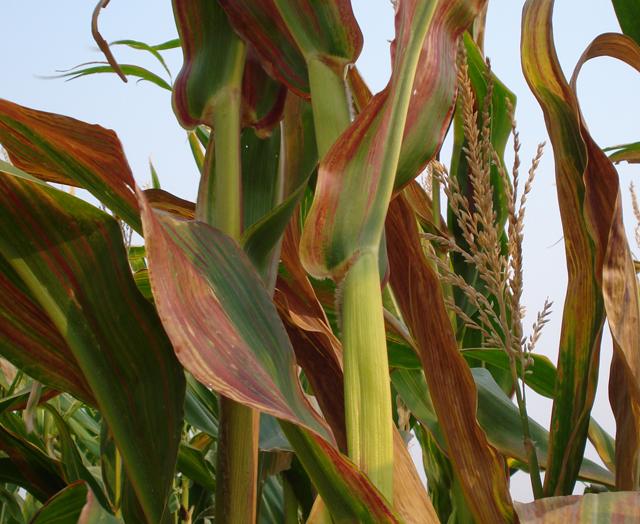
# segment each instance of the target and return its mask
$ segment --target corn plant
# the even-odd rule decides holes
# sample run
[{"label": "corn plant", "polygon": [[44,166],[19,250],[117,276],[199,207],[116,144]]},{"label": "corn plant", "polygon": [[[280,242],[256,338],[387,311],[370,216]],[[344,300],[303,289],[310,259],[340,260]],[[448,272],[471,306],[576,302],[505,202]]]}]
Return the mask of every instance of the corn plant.
[{"label": "corn plant", "polygon": [[[553,0],[527,0],[523,6],[521,53],[523,73],[544,114],[553,153],[569,278],[556,366],[535,348],[553,305],[544,303],[530,332],[523,325],[523,244],[526,204],[544,148],[539,146],[522,187],[515,95],[493,73],[483,48],[487,0],[396,0],[391,76],[384,90],[373,95],[355,66],[363,38],[348,0],[309,2],[290,0],[172,0],[178,38],[155,46],[131,39],[108,43],[99,32],[98,17],[110,0],[101,0],[95,8],[91,30],[107,62],[84,64],[61,75],[73,79],[104,73],[145,80],[170,91],[177,121],[186,131],[201,181],[193,203],[166,192],[153,165],[151,189],[138,186],[113,130],[0,99],[0,240],[0,524],[65,522],[150,523],[366,523],[624,521],[640,520],[640,323],[636,266],[623,227],[619,180],[613,161],[638,162],[638,143],[601,149],[590,136],[575,91],[581,66],[591,58],[610,55],[640,71],[640,1],[612,1],[623,33],[598,35],[584,52],[569,81],[558,64],[552,31]],[[614,340],[609,395],[616,422],[615,440],[591,417],[605,319]],[[554,400],[551,426],[544,429],[526,411],[529,389]],[[158,61],[159,73],[115,59],[120,45],[149,53]],[[535,503],[513,502],[509,478],[520,470],[529,475]],[[184,64],[174,80],[162,53],[180,46]],[[426,488],[405,442],[415,437],[421,446]],[[439,153],[448,131],[453,134],[453,157],[446,163]],[[584,458],[586,441],[591,440],[605,467]],[[97,208],[67,188],[85,188],[99,204]],[[510,136],[514,151],[513,167],[503,160]],[[573,495],[578,480],[589,483],[584,495]]]}]

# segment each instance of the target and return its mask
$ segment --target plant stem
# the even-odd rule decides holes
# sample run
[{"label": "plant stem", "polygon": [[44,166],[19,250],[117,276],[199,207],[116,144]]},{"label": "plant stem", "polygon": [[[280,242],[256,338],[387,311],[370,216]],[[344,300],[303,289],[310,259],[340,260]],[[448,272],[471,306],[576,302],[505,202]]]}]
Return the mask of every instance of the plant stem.
[{"label": "plant stem", "polygon": [[350,123],[351,118],[345,83],[342,72],[337,72],[318,57],[314,57],[307,61],[312,99],[312,106],[318,151],[318,158],[322,159],[331,146]]},{"label": "plant stem", "polygon": [[[522,425],[524,446],[528,457],[530,478],[533,495],[536,500],[543,498],[544,495],[536,449],[530,435],[529,422],[524,395],[520,387],[515,360],[511,355],[509,358],[512,377],[514,383],[517,402]],[[522,380],[522,387],[524,387],[524,380]]]},{"label": "plant stem", "polygon": [[115,513],[116,517],[121,517],[121,505],[122,483],[122,458],[118,449],[117,446],[114,446],[115,463],[114,466],[114,499]]},{"label": "plant stem", "polygon": [[369,252],[362,254],[348,272],[343,283],[342,323],[344,356],[345,412],[349,456],[365,471],[374,484],[388,500],[392,500],[393,486],[393,451],[392,410],[386,342],[377,253]]},{"label": "plant stem", "polygon": [[[232,75],[226,87],[217,94],[212,106],[213,130],[207,148],[204,171],[201,178],[196,209],[196,218],[216,227],[238,241],[242,233],[242,187],[240,137],[241,129],[241,88],[246,50],[243,44],[237,53]],[[217,458],[216,523],[241,524],[255,522],[257,490],[259,412],[220,395],[219,434]]]}]

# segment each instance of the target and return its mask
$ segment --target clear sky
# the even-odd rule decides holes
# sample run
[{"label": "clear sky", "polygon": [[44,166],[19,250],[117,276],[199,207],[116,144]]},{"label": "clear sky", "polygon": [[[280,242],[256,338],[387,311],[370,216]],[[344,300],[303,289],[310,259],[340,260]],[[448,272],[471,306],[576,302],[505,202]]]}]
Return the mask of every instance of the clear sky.
[{"label": "clear sky", "polygon": [[[102,59],[91,39],[90,20],[94,2],[85,0],[3,0],[0,4],[0,72],[0,97],[31,107],[67,115],[114,129],[121,139],[138,183],[149,183],[148,159],[152,158],[164,188],[184,198],[195,199],[198,176],[183,132],[176,122],[171,109],[169,93],[147,83],[123,83],[113,75],[104,75],[67,82],[43,78],[83,62]],[[556,199],[552,150],[548,147],[529,201],[525,232],[525,302],[528,312],[526,326],[530,326],[547,295],[554,301],[554,315],[536,349],[556,361],[566,274],[562,233]],[[593,137],[602,146],[640,140],[640,76],[622,63],[600,57],[584,67],[578,86],[582,109]],[[485,49],[495,72],[518,97],[517,116],[522,142],[522,161],[527,165],[539,142],[547,139],[541,110],[529,90],[521,71],[519,53],[521,0],[490,0]],[[585,46],[599,33],[619,30],[610,0],[558,0],[556,4],[554,20],[556,43],[561,64],[568,78]],[[176,37],[170,0],[113,0],[100,17],[101,32],[108,41],[129,38],[154,44]],[[352,0],[353,7],[365,37],[365,46],[358,65],[374,92],[385,86],[389,73],[388,41],[393,38],[393,11],[389,0]],[[603,342],[600,379],[594,412],[596,419],[613,434],[615,427],[608,402],[607,389],[611,344],[607,333]],[[628,183],[640,174],[639,166],[619,165],[625,208],[625,221],[629,237],[633,239],[634,221],[628,196]],[[143,54],[119,48],[114,53],[120,62],[145,65],[161,75],[162,70]],[[551,403],[531,393],[529,403],[530,415],[547,427]],[[529,480],[515,479],[513,490],[516,500],[530,500]],[[176,75],[181,65],[181,52],[177,50],[165,54],[171,69]],[[451,144],[445,144],[442,158],[447,159]],[[592,449],[588,456],[596,458]]]}]

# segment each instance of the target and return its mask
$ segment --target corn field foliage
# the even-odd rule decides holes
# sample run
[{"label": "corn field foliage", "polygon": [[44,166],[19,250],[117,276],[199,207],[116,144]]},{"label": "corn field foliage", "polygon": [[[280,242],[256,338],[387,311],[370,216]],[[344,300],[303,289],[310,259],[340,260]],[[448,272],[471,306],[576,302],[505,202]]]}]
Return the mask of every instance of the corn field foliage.
[{"label": "corn field foliage", "polygon": [[[66,71],[68,79],[103,73],[145,80],[171,92],[176,119],[185,129],[201,181],[193,203],[164,191],[153,167],[151,189],[137,185],[115,132],[67,117],[0,99],[0,357],[0,524],[91,523],[474,523],[640,522],[640,316],[636,267],[623,225],[620,185],[614,162],[640,162],[639,143],[602,149],[590,136],[575,90],[582,64],[595,57],[610,56],[640,71],[640,0],[612,0],[622,31],[595,36],[569,78],[558,64],[552,25],[554,0],[526,0],[522,10],[521,70],[544,115],[553,156],[568,275],[565,304],[542,303],[534,326],[523,326],[523,244],[526,204],[545,145],[530,159],[520,159],[515,96],[492,72],[483,50],[487,0],[396,0],[391,75],[384,90],[372,94],[355,66],[364,41],[348,0],[172,0],[178,38],[155,46],[131,39],[108,43],[99,32],[99,17],[108,0],[95,7],[91,30],[106,60]],[[616,423],[614,439],[590,415],[601,366],[610,366],[609,398]],[[563,310],[556,364],[535,351],[552,307]],[[553,399],[551,423],[545,428],[527,415],[527,391]],[[115,60],[121,45],[155,56],[158,72]],[[513,502],[509,479],[518,471],[528,474],[535,502]],[[406,445],[414,437],[420,445],[428,487],[424,486]],[[173,81],[162,53],[181,47],[184,65]],[[600,360],[603,329],[611,330],[612,361]],[[584,458],[587,439],[595,446],[604,467]],[[447,134],[454,136],[451,159],[438,154]],[[99,207],[77,197],[72,188],[88,190]],[[574,494],[578,480],[588,487],[583,495]]]}]

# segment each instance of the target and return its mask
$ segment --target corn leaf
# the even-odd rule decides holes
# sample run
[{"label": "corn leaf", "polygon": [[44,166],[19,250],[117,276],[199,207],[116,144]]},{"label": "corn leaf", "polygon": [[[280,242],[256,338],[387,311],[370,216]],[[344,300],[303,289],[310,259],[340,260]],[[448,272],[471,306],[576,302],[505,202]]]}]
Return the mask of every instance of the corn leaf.
[{"label": "corn leaf", "polygon": [[[345,65],[355,62],[359,55],[363,44],[363,38],[351,8],[350,0],[330,0],[323,2],[314,2],[307,0],[273,0],[276,6],[293,38],[307,61],[312,57],[317,58],[342,72]],[[271,2],[259,1],[255,3],[266,5]]]},{"label": "corn leaf", "polygon": [[4,482],[14,483],[26,489],[43,503],[58,491],[64,488],[66,484],[63,478],[61,463],[49,457],[35,445],[22,438],[21,436],[0,424],[0,448],[8,457],[1,459],[0,478]]},{"label": "corn leaf", "polygon": [[70,484],[80,481],[87,484],[90,488],[103,507],[108,508],[109,504],[105,495],[97,480],[91,473],[84,464],[82,459],[67,423],[57,410],[45,403],[44,408],[50,414],[57,429],[60,445],[60,452],[63,472],[66,481]]},{"label": "corn leaf", "polygon": [[[527,454],[523,442],[521,420],[517,408],[501,389],[486,369],[480,368],[472,368],[472,373],[478,392],[477,418],[479,423],[486,433],[490,443],[505,456],[515,458],[524,463],[528,463]],[[429,388],[422,372],[415,370],[397,370],[392,373],[393,383],[410,411],[431,433],[441,450],[448,454],[448,448],[434,409]],[[614,486],[613,474],[585,458],[580,471],[580,478],[608,486]],[[529,423],[532,438],[535,442],[539,461],[544,466],[548,453],[548,430],[530,418]]]},{"label": "corn leaf", "polygon": [[349,127],[338,139],[321,162],[314,201],[306,220],[301,243],[301,258],[306,269],[314,277],[340,280],[358,256],[367,251],[378,252],[384,225],[384,219],[395,178],[402,137],[398,129],[413,129],[420,120],[420,132],[414,138],[420,141],[426,159],[435,153],[448,126],[455,89],[455,52],[457,39],[485,3],[479,0],[447,2],[442,1],[426,2],[405,1],[399,3],[396,15],[396,39],[392,47],[392,77],[386,89],[374,97]]},{"label": "corn leaf", "polygon": [[[522,66],[530,87],[543,109],[556,160],[556,178],[567,253],[569,279],[561,338],[556,395],[553,409],[548,470],[545,480],[545,493],[550,494],[568,494],[572,491],[584,448],[597,377],[599,349],[605,309],[614,344],[614,353],[610,378],[610,399],[616,420],[616,488],[635,489],[639,486],[640,438],[637,429],[640,422],[640,326],[637,284],[633,263],[623,226],[618,175],[610,161],[590,136],[581,115],[575,91],[567,82],[558,63],[551,30],[553,0],[528,0],[523,11]],[[634,65],[628,38],[606,36],[590,47],[579,63],[573,78],[574,84],[581,64],[590,53],[605,51]]]},{"label": "corn leaf", "polygon": [[88,489],[84,482],[80,481],[68,486],[49,499],[30,521],[30,524],[77,524],[81,512],[86,502]]},{"label": "corn leaf", "polygon": [[91,491],[87,489],[86,501],[84,506],[77,521],[77,524],[123,524],[122,520],[119,519],[110,514],[102,508]]},{"label": "corn leaf", "polygon": [[[504,465],[502,459],[491,445],[476,418],[476,389],[471,372],[459,351],[445,307],[439,280],[423,253],[414,213],[402,195],[392,200],[386,226],[390,267],[390,282],[401,313],[417,345],[436,414],[446,441],[453,467],[462,488],[465,499],[475,518],[480,522],[495,522],[512,521],[515,517],[504,473]],[[430,315],[423,315],[428,310]]]},{"label": "corn leaf", "polygon": [[181,125],[187,129],[191,129],[203,123],[213,128],[213,115],[216,99],[227,88],[237,66],[237,57],[244,52],[244,46],[229,24],[227,17],[218,2],[199,0],[173,0],[174,15],[183,50],[183,66],[175,82],[172,100],[175,113]]},{"label": "corn leaf", "polygon": [[613,162],[618,163],[622,161],[625,161],[629,163],[640,163],[640,142],[636,142],[634,143],[612,146],[602,149],[609,154],[609,157]]},{"label": "corn leaf", "polygon": [[578,524],[614,522],[627,523],[637,522],[640,517],[640,495],[636,492],[620,492],[616,493],[586,494],[581,496],[570,496],[546,498],[526,504],[516,504],[516,508],[522,524],[538,524],[565,523],[569,522]]},{"label": "corn leaf", "polygon": [[0,142],[16,167],[40,179],[85,188],[110,209],[137,231],[142,231],[134,189],[134,179],[116,134],[112,131],[67,117],[31,109],[0,99]]},{"label": "corn leaf", "polygon": [[197,379],[229,398],[278,417],[287,436],[324,499],[338,519],[359,519],[365,522],[397,522],[383,499],[357,468],[334,447],[331,431],[311,407],[303,394],[297,377],[293,350],[268,293],[250,261],[235,242],[215,229],[201,222],[180,220],[152,210],[140,194],[152,286],[159,312],[180,361]]},{"label": "corn leaf", "polygon": [[282,118],[287,93],[287,89],[280,83],[269,77],[262,66],[254,49],[249,47],[247,54],[242,83],[242,117],[243,127],[250,127],[256,130],[257,135],[263,138],[269,135]]},{"label": "corn leaf", "polygon": [[[122,455],[125,468],[148,521],[156,523],[163,522],[166,502],[173,476],[173,467],[181,432],[184,391],[184,377],[152,306],[139,294],[133,281],[124,249],[120,228],[114,219],[90,205],[68,194],[8,176],[1,176],[0,181],[0,251],[63,336],[85,378],[100,411],[107,421]],[[149,453],[150,441],[154,451]]]},{"label": "corn leaf", "polygon": [[[285,105],[282,127],[283,155],[280,159],[281,171],[278,185],[282,186],[282,201],[250,225],[245,221],[245,231],[242,238],[243,247],[256,268],[263,274],[263,270],[269,262],[269,257],[274,247],[281,238],[294,211],[303,195],[317,163],[317,153],[312,113],[310,104],[296,96],[288,96]],[[263,163],[248,156],[249,151],[243,151],[243,165],[247,166],[243,171],[258,172],[262,176]],[[254,189],[250,186],[249,191],[253,193]],[[277,203],[275,197],[271,203]],[[274,165],[276,172],[279,166]],[[273,173],[271,179],[275,178]]]},{"label": "corn leaf", "polygon": [[249,42],[259,57],[266,71],[273,77],[300,96],[308,97],[309,88],[305,60],[285,22],[280,15],[274,0],[253,0],[241,3],[229,0],[219,0],[235,30],[245,41]]},{"label": "corn leaf", "polygon": [[195,214],[195,203],[180,198],[162,189],[145,189],[145,195],[149,203],[153,208],[167,212],[183,218],[190,219],[194,218]]},{"label": "corn leaf", "polygon": [[625,34],[631,37],[640,45],[640,26],[638,22],[640,19],[640,2],[637,0],[612,0],[612,3],[621,28]]},{"label": "corn leaf", "polygon": [[145,51],[152,55],[162,66],[166,72],[171,78],[171,72],[168,67],[166,63],[157,46],[153,46],[141,41],[134,40],[130,39],[125,39],[112,42],[108,45],[113,46],[125,46],[137,50]]},{"label": "corn leaf", "polygon": [[[289,342],[263,286],[253,268],[234,242],[215,229],[200,222],[179,220],[162,213],[156,214],[147,206],[143,213],[151,282],[159,313],[182,365],[201,382],[230,398],[283,419],[292,420],[331,440],[330,431],[313,411],[301,391],[295,372],[295,363]],[[217,319],[217,323],[201,323],[199,319],[204,313],[201,302],[206,296],[209,312],[208,317]],[[182,304],[182,310],[178,315],[174,304]],[[174,268],[181,268],[177,275]]]},{"label": "corn leaf", "polygon": [[[99,74],[119,74],[117,70],[112,66],[105,62],[91,62],[87,64],[81,64],[70,70],[62,72],[56,78],[65,78],[70,81],[83,77]],[[172,90],[171,85],[164,79],[146,68],[133,64],[119,64],[119,68],[126,77],[130,76],[138,79],[138,81],[146,81],[168,91]],[[89,64],[98,64],[88,67],[82,67]]]},{"label": "corn leaf", "polygon": [[54,388],[69,392],[78,398],[91,404],[95,403],[92,392],[67,343],[45,312],[5,258],[0,255],[0,326],[0,354],[32,377]]}]

